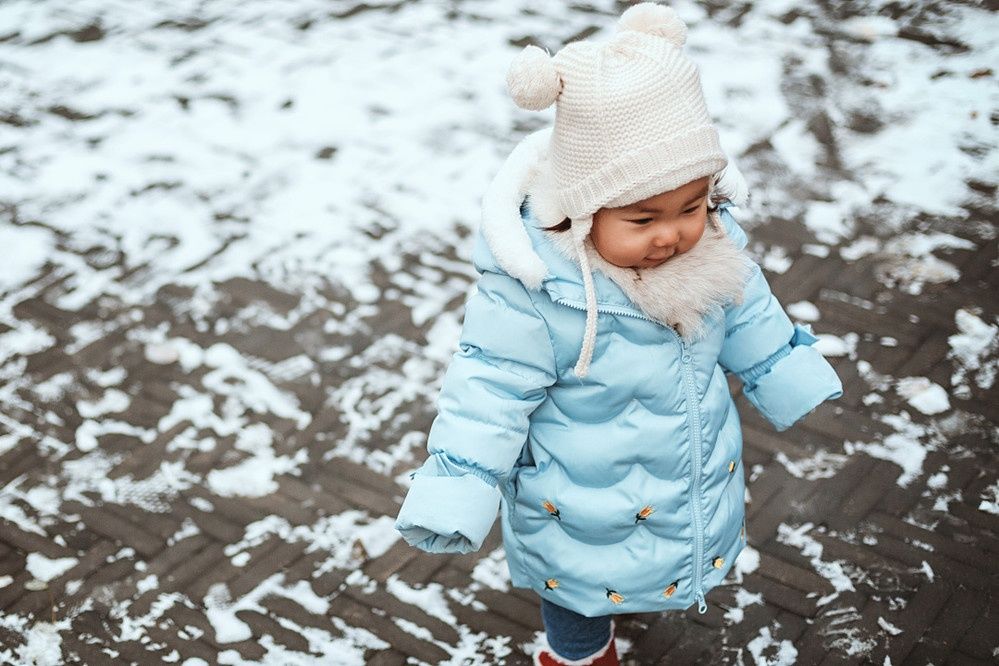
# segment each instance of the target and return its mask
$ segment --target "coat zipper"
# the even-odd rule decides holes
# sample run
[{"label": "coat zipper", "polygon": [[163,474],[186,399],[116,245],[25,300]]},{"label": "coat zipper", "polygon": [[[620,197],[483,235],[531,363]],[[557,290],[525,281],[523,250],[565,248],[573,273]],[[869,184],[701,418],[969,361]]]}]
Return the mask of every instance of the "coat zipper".
[{"label": "coat zipper", "polygon": [[[597,312],[630,316],[651,322],[669,330],[680,345],[684,382],[687,393],[688,415],[693,438],[692,448],[694,456],[692,487],[692,510],[695,534],[694,571],[692,578],[696,582],[695,599],[698,603],[698,614],[705,614],[707,607],[702,583],[703,535],[701,497],[701,480],[702,452],[699,400],[696,395],[694,377],[687,343],[672,326],[664,326],[662,323],[628,309],[609,308],[605,306],[602,310],[598,307]],[[585,307],[577,305],[563,298],[558,298],[553,302],[586,312]]]}]

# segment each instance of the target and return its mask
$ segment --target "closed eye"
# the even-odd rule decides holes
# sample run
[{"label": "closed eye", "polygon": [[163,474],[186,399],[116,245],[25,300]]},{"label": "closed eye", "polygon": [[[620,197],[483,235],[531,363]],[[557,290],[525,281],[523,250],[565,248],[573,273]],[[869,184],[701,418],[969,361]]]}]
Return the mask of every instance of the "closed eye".
[{"label": "closed eye", "polygon": [[[654,218],[641,218],[643,219],[628,220],[633,223],[643,225],[648,223],[654,220]],[[698,211],[699,206],[695,206],[695,207],[687,209],[681,212],[684,215],[690,215]]]}]

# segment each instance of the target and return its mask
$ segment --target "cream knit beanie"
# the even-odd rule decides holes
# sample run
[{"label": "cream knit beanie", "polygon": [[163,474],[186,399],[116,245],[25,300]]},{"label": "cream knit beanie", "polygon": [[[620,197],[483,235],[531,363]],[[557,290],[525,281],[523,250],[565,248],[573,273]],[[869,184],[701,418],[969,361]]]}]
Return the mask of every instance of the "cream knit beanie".
[{"label": "cream knit beanie", "polygon": [[670,7],[645,1],[628,8],[619,19],[617,33],[604,42],[578,41],[569,43],[554,56],[533,45],[525,47],[511,65],[507,75],[508,90],[516,103],[524,109],[543,110],[556,102],[556,116],[550,151],[559,204],[567,218],[582,219],[603,207],[619,207],[665,192],[722,170],[728,164],[704,101],[697,68],[681,51],[686,39],[686,26]]},{"label": "cream knit beanie", "polygon": [[556,115],[549,152],[555,198],[564,216],[570,218],[587,297],[587,319],[582,352],[576,368],[577,376],[586,376],[595,341],[596,307],[591,271],[582,243],[592,227],[592,216],[599,208],[624,206],[720,172],[728,163],[705,105],[697,68],[682,52],[688,29],[671,7],[645,1],[628,8],[619,19],[617,32],[606,42],[582,41],[568,43],[553,57],[537,46],[526,46],[510,66],[507,76],[508,91],[519,107],[540,111],[556,103]]}]

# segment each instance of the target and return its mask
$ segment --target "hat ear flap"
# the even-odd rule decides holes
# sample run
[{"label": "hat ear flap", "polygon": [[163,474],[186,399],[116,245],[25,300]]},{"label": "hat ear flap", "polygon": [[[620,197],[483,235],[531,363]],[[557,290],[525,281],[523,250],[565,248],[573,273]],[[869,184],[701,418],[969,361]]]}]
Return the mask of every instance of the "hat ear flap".
[{"label": "hat ear flap", "polygon": [[555,66],[553,58],[545,51],[535,45],[527,45],[512,62],[507,74],[507,84],[508,92],[519,107],[529,110],[539,111],[548,108],[556,101],[563,87],[563,82]]},{"label": "hat ear flap", "polygon": [[670,7],[652,2],[643,2],[630,7],[623,13],[618,22],[618,31],[631,30],[662,37],[679,48],[685,44],[687,33],[687,26],[676,14],[674,10]]}]

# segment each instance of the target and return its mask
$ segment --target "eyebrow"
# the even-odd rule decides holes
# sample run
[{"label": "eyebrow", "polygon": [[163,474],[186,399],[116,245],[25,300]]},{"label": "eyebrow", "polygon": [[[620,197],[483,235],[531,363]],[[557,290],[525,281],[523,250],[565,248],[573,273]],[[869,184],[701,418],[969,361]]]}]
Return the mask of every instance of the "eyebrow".
[{"label": "eyebrow", "polygon": [[[708,187],[706,185],[701,191],[692,197],[686,202],[685,202],[681,208],[686,208],[690,204],[699,199],[707,195],[708,191]],[[638,213],[652,213],[659,212],[659,209],[653,208],[642,208],[634,212]]]}]

